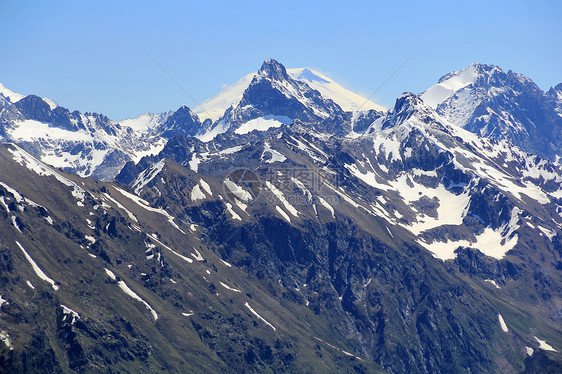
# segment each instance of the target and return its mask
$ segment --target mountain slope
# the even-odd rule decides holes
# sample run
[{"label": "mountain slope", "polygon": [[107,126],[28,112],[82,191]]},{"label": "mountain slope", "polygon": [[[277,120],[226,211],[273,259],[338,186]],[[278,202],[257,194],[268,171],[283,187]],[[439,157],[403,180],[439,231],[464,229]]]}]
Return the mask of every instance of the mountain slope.
[{"label": "mountain slope", "polygon": [[562,152],[562,118],[558,114],[552,100],[555,95],[554,91],[548,96],[534,83],[527,77],[510,71],[506,73],[497,66],[478,64],[473,64],[465,69],[447,74],[440,79],[438,83],[419,95],[426,103],[443,115],[452,123],[484,137],[508,140],[524,150],[552,160]]},{"label": "mountain slope", "polygon": [[[367,372],[380,372],[376,365],[344,353],[350,349],[342,339],[323,327],[322,320],[291,300],[272,296],[284,292],[279,286],[250,280],[246,274],[215,255],[202,227],[172,216],[167,209],[149,206],[145,201],[115,185],[63,174],[41,163],[15,145],[0,146],[2,219],[0,223],[1,267],[0,287],[2,299],[0,361],[3,373],[39,370],[53,372],[83,372],[106,371],[131,372],[261,372],[265,369],[287,372],[303,371],[323,372],[327,369],[348,373],[354,367]],[[175,163],[166,161],[162,168],[165,172],[185,174]]]},{"label": "mountain slope", "polygon": [[[386,116],[377,119],[363,135],[356,138],[327,137],[304,127],[282,127],[244,134],[229,132],[206,144],[192,138],[178,137],[170,140],[159,156],[128,166],[118,177],[145,200],[168,204],[178,216],[184,214],[206,229],[220,256],[252,276],[279,284],[318,315],[360,352],[392,373],[427,372],[517,372],[525,368],[525,347],[537,348],[535,336],[546,340],[557,350],[562,342],[559,326],[560,274],[556,270],[561,258],[559,242],[562,221],[560,199],[562,176],[560,166],[518,150],[506,141],[487,140],[451,124],[413,94],[404,94]],[[192,179],[176,176],[156,166],[168,158],[194,174]],[[560,360],[556,354],[548,359]]]}]

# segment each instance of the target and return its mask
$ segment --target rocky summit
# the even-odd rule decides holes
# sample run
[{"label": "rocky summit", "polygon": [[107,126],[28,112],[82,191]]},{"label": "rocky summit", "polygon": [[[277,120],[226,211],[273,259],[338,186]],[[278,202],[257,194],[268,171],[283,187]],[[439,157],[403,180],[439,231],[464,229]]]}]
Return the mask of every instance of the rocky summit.
[{"label": "rocky summit", "polygon": [[193,110],[185,106],[168,113],[144,114],[135,119],[113,121],[102,114],[71,112],[47,98],[19,95],[0,85],[0,326],[0,372],[106,373],[556,373],[562,371],[562,242],[561,85],[544,92],[526,76],[479,63],[446,75],[421,94],[403,93],[389,110],[380,107],[308,68],[290,69],[270,58],[259,69]]}]

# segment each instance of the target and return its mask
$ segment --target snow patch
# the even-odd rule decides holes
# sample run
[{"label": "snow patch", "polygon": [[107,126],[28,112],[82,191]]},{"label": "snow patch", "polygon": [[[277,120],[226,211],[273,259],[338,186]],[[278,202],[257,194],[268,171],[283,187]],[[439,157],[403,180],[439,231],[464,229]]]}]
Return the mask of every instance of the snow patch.
[{"label": "snow patch", "polygon": [[277,205],[275,207],[277,211],[284,219],[290,223],[291,223],[291,220],[287,213],[281,208]]},{"label": "snow patch", "polygon": [[190,169],[196,173],[198,172],[198,169],[200,162],[203,160],[197,157],[197,153],[193,153],[192,156],[191,160],[188,162]]},{"label": "snow patch", "polygon": [[546,228],[540,225],[537,225],[538,229],[546,236],[552,241],[553,237],[556,236],[556,231]]},{"label": "snow patch", "polygon": [[6,333],[3,329],[0,333],[0,341],[4,342],[5,346],[11,350],[15,349],[13,347],[8,333]]},{"label": "snow patch", "polygon": [[157,176],[163,169],[165,165],[163,160],[153,164],[148,168],[146,169],[133,181],[132,188],[137,196],[141,190]]},{"label": "snow patch", "polygon": [[315,336],[314,339],[321,342],[331,348],[335,350],[339,351],[348,356],[351,356],[359,360],[363,360],[361,358],[339,348]]},{"label": "snow patch", "polygon": [[252,200],[252,196],[249,192],[245,190],[240,186],[235,183],[228,178],[223,182],[228,190],[240,200],[244,202],[246,202]]},{"label": "snow patch", "polygon": [[248,302],[246,302],[245,305],[250,311],[253,314],[259,319],[269,326],[270,327],[275,331],[276,331],[276,328],[270,323],[260,315],[250,306]]},{"label": "snow patch", "polygon": [[138,223],[138,220],[134,214],[132,213],[127,209],[120,203],[109,195],[108,193],[103,193],[104,197],[114,203],[115,205],[126,213],[130,219],[137,223]]},{"label": "snow patch", "polygon": [[488,282],[495,286],[497,289],[501,289],[501,288],[497,283],[496,281],[490,279],[486,279],[483,281]]},{"label": "snow patch", "polygon": [[161,241],[158,240],[155,234],[148,234],[148,238],[149,236],[150,238],[161,246],[168,250],[178,257],[185,261],[189,263],[193,263],[193,261],[192,259],[182,255],[161,242]]},{"label": "snow patch", "polygon": [[0,196],[0,203],[4,208],[7,212],[8,213],[10,213],[10,211],[9,207],[6,202],[4,198],[4,196]]},{"label": "snow patch", "polygon": [[225,202],[226,207],[228,212],[229,212],[233,219],[242,221],[242,218],[232,209],[233,207],[231,203],[227,202]]},{"label": "snow patch", "polygon": [[298,217],[299,212],[298,212],[296,208],[289,203],[285,198],[284,194],[274,185],[269,181],[265,182],[267,186],[273,193],[277,198],[283,205],[288,212],[295,217]]},{"label": "snow patch", "polygon": [[233,288],[222,282],[219,282],[221,286],[229,290],[235,292],[239,292],[237,293],[241,292],[241,290]]},{"label": "snow patch", "polygon": [[51,126],[47,123],[29,119],[18,122],[16,122],[14,128],[10,131],[10,135],[19,141],[25,141],[29,142],[37,140],[54,139],[59,140],[79,142],[91,142],[93,139],[91,134],[85,130],[73,131],[66,130],[58,127]]},{"label": "snow patch", "polygon": [[206,182],[202,179],[201,180],[200,178],[199,183],[203,189],[208,195],[213,196],[212,191],[208,183]]},{"label": "snow patch", "polygon": [[191,255],[196,261],[200,262],[204,261],[204,259],[203,257],[197,249],[193,248],[193,249],[195,252],[196,253],[191,253]]},{"label": "snow patch", "polygon": [[318,200],[322,206],[324,206],[331,214],[334,219],[335,217],[335,213],[334,209],[326,200],[319,196],[318,195]]},{"label": "snow patch", "polygon": [[17,241],[16,242],[16,243],[20,249],[21,249],[25,256],[27,260],[31,265],[37,276],[41,279],[45,281],[50,284],[55,291],[59,289],[59,286],[56,285],[55,281],[48,277],[39,267],[31,257],[26,251],[22,245]]},{"label": "snow patch", "polygon": [[212,141],[215,137],[226,132],[229,128],[230,126],[231,125],[224,120],[220,120],[217,124],[204,134],[195,136],[196,138],[205,143]]},{"label": "snow patch", "polygon": [[167,211],[161,208],[154,208],[150,206],[148,202],[141,198],[135,195],[123,190],[118,187],[114,186],[115,189],[124,196],[131,200],[135,203],[140,207],[151,212],[157,213],[162,215],[166,217],[169,223],[175,228],[183,234],[187,234],[174,222],[175,217],[171,216]]},{"label": "snow patch", "polygon": [[202,121],[209,118],[215,121],[219,119],[229,107],[233,105],[235,106],[239,103],[243,96],[244,91],[247,89],[256,73],[249,73],[233,84],[226,86],[215,96],[204,101],[192,111],[200,117]]},{"label": "snow patch", "polygon": [[271,158],[266,161],[266,163],[284,162],[287,158],[284,155],[277,151],[271,148],[268,142],[264,142],[264,149],[261,156],[262,161],[267,152],[271,154]]},{"label": "snow patch", "polygon": [[476,248],[486,255],[500,260],[508,251],[514,248],[518,241],[518,235],[516,234],[509,238],[504,237],[500,231],[495,231],[490,228],[485,228],[483,233],[476,236],[476,242],[471,242],[467,240],[451,241],[444,242],[436,241],[430,244],[419,242],[425,247],[432,252],[434,256],[443,260],[455,259],[456,255],[454,252],[458,247],[467,247]]},{"label": "snow patch", "polygon": [[67,321],[66,320],[69,316],[71,319],[70,323],[72,324],[70,325],[74,325],[75,321],[80,319],[80,314],[75,311],[62,304],[60,305],[63,309],[63,315],[64,313],[63,320],[63,321]]},{"label": "snow patch", "polygon": [[232,267],[232,265],[226,261],[225,261],[221,259],[220,260],[224,265],[228,267]]},{"label": "snow patch", "polygon": [[160,113],[156,114],[152,113],[144,113],[139,116],[135,118],[130,118],[119,121],[120,126],[128,127],[138,132],[144,132],[150,129],[154,128],[165,121],[172,112],[166,113]]},{"label": "snow patch", "polygon": [[501,314],[498,313],[498,317],[501,328],[503,331],[503,332],[507,333],[509,331],[507,326]]},{"label": "snow patch", "polygon": [[514,233],[519,227],[518,222],[521,211],[521,209],[514,207],[511,213],[510,221],[506,223],[495,231],[487,226],[481,234],[476,236],[476,242],[470,242],[466,240],[442,242],[434,242],[428,245],[422,244],[427,248],[433,252],[434,256],[443,260],[452,259],[456,257],[454,250],[460,246],[476,248],[486,255],[497,259],[501,259],[509,251],[514,248],[518,241],[518,235]]},{"label": "snow patch", "polygon": [[8,98],[11,103],[15,103],[24,98],[26,96],[13,91],[7,88],[2,84],[0,82],[0,92],[4,97]]},{"label": "snow patch", "polygon": [[192,190],[190,196],[191,200],[194,202],[196,202],[198,200],[205,200],[206,198],[205,194],[201,191],[199,184],[197,184]]},{"label": "snow patch", "polygon": [[61,183],[72,188],[71,193],[78,200],[76,205],[83,206],[86,192],[80,187],[78,185],[54,170],[35,158],[15,144],[11,144],[13,148],[8,148],[9,152],[11,153],[14,160],[21,165],[26,167],[30,170],[41,176],[53,176]]},{"label": "snow patch", "polygon": [[133,291],[129,288],[125,282],[121,280],[121,281],[118,282],[118,286],[120,287],[122,291],[132,298],[142,303],[151,314],[155,321],[158,319],[158,315],[154,309],[145,301]]},{"label": "snow patch", "polygon": [[116,279],[116,277],[114,273],[110,270],[106,268],[104,268],[105,271],[109,278],[113,280],[114,282]]},{"label": "snow patch", "polygon": [[266,131],[271,128],[278,128],[284,124],[289,125],[293,120],[288,117],[284,116],[278,116],[268,115],[268,116],[257,118],[244,123],[237,128],[234,132],[239,135],[243,135],[255,131]]},{"label": "snow patch", "polygon": [[534,336],[534,337],[539,344],[539,349],[541,349],[543,350],[557,352],[557,350],[556,350],[544,340],[539,339],[538,337]]},{"label": "snow patch", "polygon": [[14,227],[21,233],[22,233],[22,232],[18,224],[17,225],[17,220],[16,216],[11,216],[11,220]]},{"label": "snow patch", "polygon": [[318,90],[323,97],[333,100],[337,104],[345,111],[352,111],[373,109],[379,111],[385,111],[385,108],[352,91],[348,90],[337,83],[327,76],[317,71],[307,68],[296,68],[294,69],[287,69],[288,74],[294,79],[302,81],[309,85],[313,89]]}]

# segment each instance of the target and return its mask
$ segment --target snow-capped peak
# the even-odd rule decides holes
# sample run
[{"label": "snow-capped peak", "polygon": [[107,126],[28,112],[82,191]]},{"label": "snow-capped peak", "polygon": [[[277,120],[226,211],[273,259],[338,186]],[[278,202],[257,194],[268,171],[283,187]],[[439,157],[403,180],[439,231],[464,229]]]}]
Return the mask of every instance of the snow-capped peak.
[{"label": "snow-capped peak", "polygon": [[375,103],[362,96],[343,87],[339,84],[329,77],[317,71],[307,68],[296,68],[287,70],[290,76],[294,79],[302,81],[306,83],[312,88],[320,92],[321,95],[332,100],[337,104],[345,111],[349,111],[368,110],[373,109],[379,111],[386,111],[386,108]]},{"label": "snow-capped peak", "polygon": [[55,101],[49,98],[42,98],[49,106],[51,109],[52,110],[53,110],[59,106]]},{"label": "snow-capped peak", "polygon": [[424,102],[453,124],[485,137],[497,139],[506,139],[526,150],[553,160],[560,148],[560,137],[562,133],[562,122],[560,116],[560,106],[556,99],[554,90],[547,95],[529,78],[510,70],[505,72],[497,66],[475,63],[464,69],[447,74],[434,85],[419,95]]},{"label": "snow-capped peak", "polygon": [[251,82],[256,73],[254,72],[246,75],[233,84],[226,86],[215,96],[204,101],[192,111],[202,119],[202,121],[209,118],[213,120],[218,120],[225,112],[229,107],[237,105],[240,101],[244,92]]},{"label": "snow-capped peak", "polygon": [[404,92],[401,96],[397,98],[394,107],[383,117],[374,122],[366,132],[366,134],[370,134],[382,130],[410,122],[410,117],[415,116],[415,120],[412,121],[419,124],[433,124],[444,120],[418,96],[410,92]]},{"label": "snow-capped peak", "polygon": [[299,69],[290,69],[289,71],[291,75],[294,79],[303,80],[307,81],[307,83],[319,82],[320,83],[333,83],[328,79],[322,78],[320,73],[314,72],[308,68],[303,68]]},{"label": "snow-capped peak", "polygon": [[[240,120],[248,120],[258,114],[256,110],[265,115],[282,115],[293,119],[297,118],[306,121],[325,119],[338,112],[342,112],[341,108],[331,100],[324,97],[317,91],[311,88],[306,82],[293,79],[288,74],[284,66],[275,60],[268,59],[263,64],[244,93],[243,97],[233,113],[233,118],[238,116]],[[251,113],[247,112],[248,108],[253,108]]]},{"label": "snow-capped peak", "polygon": [[[7,88],[2,84],[0,82],[0,95],[2,95],[8,99],[11,103],[15,103],[27,96],[15,92]],[[56,102],[49,98],[42,98],[42,100],[46,102],[49,106],[51,110],[53,110],[59,106]]]},{"label": "snow-capped peak", "polygon": [[[493,80],[500,75],[505,75],[501,68],[496,66],[479,63],[473,63],[461,70],[452,72],[445,75],[439,79],[438,83],[434,85],[420,95],[426,104],[435,109],[442,103],[465,88],[485,83],[489,85],[494,85],[495,81]],[[531,81],[525,76],[511,72],[511,74],[523,83],[527,83]]]},{"label": "snow-capped peak", "polygon": [[285,80],[289,78],[286,70],[284,66],[275,60],[273,59],[266,59],[263,63],[261,67],[258,72],[258,75],[262,76],[266,78],[278,80]]},{"label": "snow-capped peak", "polygon": [[471,84],[475,83],[478,76],[477,64],[472,64],[464,69],[450,73],[442,77],[437,84],[434,85],[420,95],[425,103],[434,109],[444,101],[455,94],[459,90]]},{"label": "snow-capped peak", "polygon": [[142,132],[155,128],[165,122],[168,117],[173,114],[173,111],[162,113],[144,113],[139,116],[135,118],[126,119],[119,121],[119,124],[126,127],[129,127],[135,131]]},{"label": "snow-capped peak", "polygon": [[14,92],[5,87],[4,85],[0,83],[0,94],[9,99],[10,102],[14,103],[20,100],[26,96]]},{"label": "snow-capped peak", "polygon": [[[296,68],[286,69],[286,73],[292,78],[299,81],[307,83],[311,88],[320,92],[322,96],[333,101],[346,111],[368,110],[373,109],[379,111],[385,111],[385,108],[371,101],[360,95],[345,88],[326,75],[312,69],[304,67],[305,68]],[[222,116],[229,107],[238,105],[244,93],[258,72],[253,72],[244,76],[236,82],[223,88],[218,95],[204,101],[193,110],[202,120],[209,118],[217,120]],[[265,74],[277,69],[274,64],[283,66],[274,60],[266,60],[263,64],[260,70]]]}]

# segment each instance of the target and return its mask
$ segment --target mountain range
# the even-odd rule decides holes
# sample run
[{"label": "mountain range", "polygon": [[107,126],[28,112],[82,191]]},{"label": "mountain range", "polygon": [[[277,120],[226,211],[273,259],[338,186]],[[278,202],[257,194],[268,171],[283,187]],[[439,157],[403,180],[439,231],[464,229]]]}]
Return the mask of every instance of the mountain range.
[{"label": "mountain range", "polygon": [[310,68],[289,69],[269,58],[256,73],[250,74],[193,110],[184,105],[175,112],[145,115],[115,123],[102,114],[72,112],[45,98],[18,95],[1,86],[0,145],[0,338],[0,367],[6,372],[171,372],[378,372],[397,373],[471,372],[508,373],[559,372],[562,368],[562,164],[562,85],[544,92],[527,77],[492,65],[476,64],[446,75],[421,94],[403,93],[391,109],[382,108]]}]

